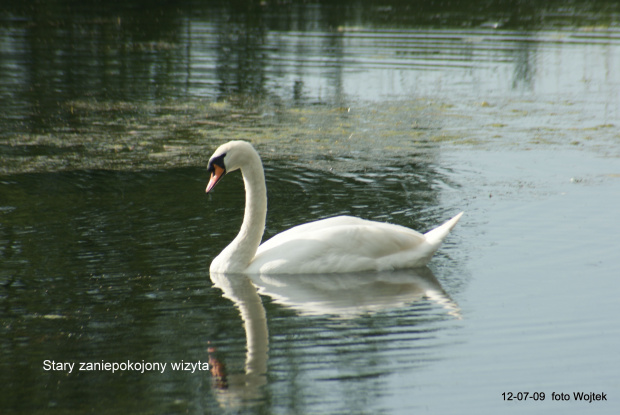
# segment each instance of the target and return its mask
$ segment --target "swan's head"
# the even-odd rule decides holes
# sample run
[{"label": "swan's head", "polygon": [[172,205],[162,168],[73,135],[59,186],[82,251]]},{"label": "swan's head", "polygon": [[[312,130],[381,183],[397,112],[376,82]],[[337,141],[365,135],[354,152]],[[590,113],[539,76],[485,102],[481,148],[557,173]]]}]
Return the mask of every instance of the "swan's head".
[{"label": "swan's head", "polygon": [[209,193],[221,179],[225,174],[241,168],[249,164],[258,158],[258,154],[250,143],[243,141],[231,141],[219,147],[212,155],[208,163],[207,169],[210,174],[210,178],[205,192]]}]

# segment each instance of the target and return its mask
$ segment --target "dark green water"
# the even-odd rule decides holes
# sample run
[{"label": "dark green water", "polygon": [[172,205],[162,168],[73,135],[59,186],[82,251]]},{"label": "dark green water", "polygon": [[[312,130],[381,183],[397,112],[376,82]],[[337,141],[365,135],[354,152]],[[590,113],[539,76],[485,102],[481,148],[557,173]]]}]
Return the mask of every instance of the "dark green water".
[{"label": "dark green water", "polygon": [[[619,406],[618,248],[620,191],[620,10],[615,2],[345,2],[331,3],[213,2],[5,2],[0,7],[0,385],[0,413],[123,413],[515,413],[617,413]],[[307,221],[345,213],[426,231],[463,209],[467,213],[427,268],[396,273],[254,279],[258,292],[247,278],[211,279],[208,264],[236,234],[243,214],[242,180],[236,174],[226,178],[211,195],[205,195],[206,163],[214,148],[230,139],[250,139],[261,153],[266,169],[269,203],[266,237]],[[167,363],[165,371],[79,371],[79,363]],[[608,402],[576,403],[572,392],[607,392]],[[545,400],[505,401],[503,392],[544,392]],[[209,362],[215,372],[173,370],[171,364]],[[49,369],[45,361],[76,363],[75,371]],[[552,392],[568,393],[571,401],[552,401]]]},{"label": "dark green water", "polygon": [[[208,274],[208,263],[227,243],[240,224],[243,204],[242,184],[238,177],[229,177],[212,197],[204,195],[205,169],[185,168],[139,172],[86,171],[16,174],[2,182],[3,205],[2,250],[3,314],[3,379],[16,393],[3,395],[3,404],[24,412],[46,407],[66,411],[66,405],[103,412],[120,407],[140,413],[146,407],[197,411],[196,405],[215,405],[210,374],[99,372],[56,373],[43,370],[43,362],[141,361],[152,362],[208,361],[207,346],[217,347],[231,372],[241,371],[246,340],[236,308],[213,287]],[[423,173],[414,179],[414,166],[403,166],[381,175],[384,186],[372,186],[370,191],[357,192],[362,179],[368,180],[377,175],[376,171],[349,178],[288,165],[267,168],[271,211],[267,234],[272,234],[308,217],[316,218],[346,212],[395,221],[417,227],[426,227],[418,212],[426,211],[430,219],[443,213],[433,206],[437,195]],[[400,335],[399,343],[427,339],[433,343],[436,328],[425,322],[452,320],[449,313],[428,300],[411,307],[409,299],[404,310],[372,319],[365,318],[332,330],[330,320],[313,318],[328,330],[319,334],[320,343],[312,333],[304,334],[306,347],[322,348],[327,336],[331,345],[327,351],[310,352],[325,363],[315,363],[322,377],[344,376],[331,373],[333,363],[348,372],[348,364],[330,356],[330,347],[370,355],[375,346],[362,339],[366,336]],[[266,299],[272,339],[282,336],[282,341],[272,340],[270,364],[287,365],[287,344],[301,322],[287,307],[277,307]],[[356,362],[358,370],[346,375],[344,380],[369,372],[378,377],[384,368]],[[393,196],[404,188],[422,197],[403,210],[401,198]],[[379,283],[378,289],[393,286],[397,295],[408,298],[401,285],[415,276],[406,272],[399,283]],[[351,324],[358,332],[359,340],[339,341]],[[106,389],[109,398],[91,400],[92,391]],[[200,403],[188,389],[187,381],[200,391]],[[402,328],[391,326],[394,317],[407,322]],[[28,399],[33,390],[40,390],[35,401]],[[464,282],[455,279],[453,292]],[[282,383],[289,377],[282,374]]]}]

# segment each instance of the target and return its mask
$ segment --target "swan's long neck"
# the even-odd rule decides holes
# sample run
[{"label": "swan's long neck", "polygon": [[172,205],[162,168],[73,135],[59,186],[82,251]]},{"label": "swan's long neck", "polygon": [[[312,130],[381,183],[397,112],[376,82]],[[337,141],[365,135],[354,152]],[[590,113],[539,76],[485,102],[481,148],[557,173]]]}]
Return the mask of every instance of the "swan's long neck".
[{"label": "swan's long neck", "polygon": [[257,154],[256,159],[242,170],[245,189],[245,206],[244,219],[239,233],[235,240],[238,244],[238,249],[239,259],[243,258],[246,267],[252,261],[261,242],[265,227],[267,208],[267,199],[265,179],[262,164]]},{"label": "swan's long neck", "polygon": [[220,255],[224,257],[227,263],[225,272],[241,272],[246,269],[253,259],[260,244],[265,226],[267,207],[267,197],[264,173],[262,163],[258,154],[254,152],[246,164],[242,167],[241,172],[243,176],[245,191],[245,210],[243,222],[240,230],[237,236],[225,250]]}]

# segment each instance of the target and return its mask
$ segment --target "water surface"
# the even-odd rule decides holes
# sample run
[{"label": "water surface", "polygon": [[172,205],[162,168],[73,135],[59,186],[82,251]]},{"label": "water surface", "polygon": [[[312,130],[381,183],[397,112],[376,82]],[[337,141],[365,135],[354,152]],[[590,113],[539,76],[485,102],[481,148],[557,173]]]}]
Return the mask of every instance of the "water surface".
[{"label": "water surface", "polygon": [[[10,2],[0,7],[0,343],[0,407],[4,413],[395,413],[508,412],[617,413],[619,407],[618,242],[617,207],[620,203],[620,39],[618,6],[613,2],[481,3],[340,2],[336,4],[198,3],[169,4],[58,2],[35,5]],[[426,231],[464,209],[466,214],[427,268],[384,274],[264,278],[221,278],[209,275],[208,264],[236,234],[243,212],[242,180],[232,173],[208,196],[204,194],[207,160],[219,143],[238,138],[252,141],[264,159],[270,207],[265,237],[303,222],[345,213]],[[43,362],[167,362],[166,371],[45,371]],[[545,400],[505,401],[503,392],[545,392]],[[576,403],[573,392],[607,393],[608,402]],[[213,370],[173,371],[170,364],[208,362]],[[552,392],[569,394],[571,401],[552,401]]]}]

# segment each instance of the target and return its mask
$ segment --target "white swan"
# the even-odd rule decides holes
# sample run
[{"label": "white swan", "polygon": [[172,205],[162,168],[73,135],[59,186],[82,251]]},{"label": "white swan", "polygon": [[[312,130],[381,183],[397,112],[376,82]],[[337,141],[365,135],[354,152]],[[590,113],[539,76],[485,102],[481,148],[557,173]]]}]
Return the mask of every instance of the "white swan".
[{"label": "white swan", "polygon": [[320,220],[297,226],[283,232],[260,244],[264,232],[267,208],[266,186],[261,159],[251,144],[243,141],[231,141],[219,147],[208,162],[208,170],[211,174],[206,190],[208,194],[226,173],[240,169],[243,177],[246,195],[244,219],[238,236],[211,262],[210,273],[281,274],[303,274],[378,271],[420,267],[426,264],[461,217],[463,212],[424,235],[411,229],[398,225],[376,222],[348,216],[341,216]]}]

